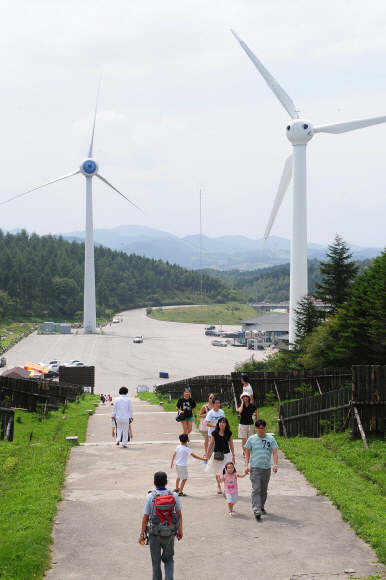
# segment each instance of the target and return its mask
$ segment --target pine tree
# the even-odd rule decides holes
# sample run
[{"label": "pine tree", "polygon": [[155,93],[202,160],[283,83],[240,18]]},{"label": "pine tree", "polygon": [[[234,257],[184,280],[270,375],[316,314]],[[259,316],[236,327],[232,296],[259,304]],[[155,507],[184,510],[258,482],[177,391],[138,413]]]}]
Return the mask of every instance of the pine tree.
[{"label": "pine tree", "polygon": [[331,305],[330,313],[333,314],[347,301],[352,283],[358,273],[359,267],[354,261],[349,261],[353,253],[349,253],[349,248],[340,236],[336,234],[333,245],[329,246],[326,255],[329,261],[324,262],[320,261],[320,269],[322,277],[322,283],[315,283],[316,292],[314,296]]},{"label": "pine tree", "polygon": [[324,311],[318,310],[312,301],[310,295],[304,295],[298,303],[298,306],[295,310],[296,315],[295,332],[295,343],[297,348],[301,348],[301,344],[305,337],[309,335],[316,328],[320,325],[324,318]]}]

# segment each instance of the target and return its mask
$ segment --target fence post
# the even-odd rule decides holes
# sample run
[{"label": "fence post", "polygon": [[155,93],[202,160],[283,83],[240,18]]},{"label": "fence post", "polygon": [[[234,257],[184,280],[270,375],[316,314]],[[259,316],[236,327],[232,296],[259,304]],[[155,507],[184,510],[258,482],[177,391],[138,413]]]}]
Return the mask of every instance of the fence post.
[{"label": "fence post", "polygon": [[[356,371],[357,366],[352,366],[352,387],[351,400],[355,402],[355,399],[358,388],[357,382],[358,374]],[[356,437],[357,429],[357,424],[355,420],[355,414],[353,413],[351,414],[350,425],[350,433],[353,439],[354,438]]]},{"label": "fence post", "polygon": [[285,438],[288,438],[288,435],[285,426],[283,410],[283,405],[280,404],[279,407],[279,416],[282,428],[284,435]]}]

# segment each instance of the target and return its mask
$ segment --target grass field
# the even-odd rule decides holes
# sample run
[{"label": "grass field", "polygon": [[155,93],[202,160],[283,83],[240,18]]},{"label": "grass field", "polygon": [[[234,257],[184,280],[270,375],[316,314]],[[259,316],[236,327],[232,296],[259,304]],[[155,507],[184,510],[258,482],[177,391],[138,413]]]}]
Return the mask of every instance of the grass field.
[{"label": "grass field", "polygon": [[66,436],[78,434],[79,442],[84,442],[88,418],[86,411],[99,397],[95,395],[87,395],[78,403],[69,404],[64,415],[61,411],[48,413],[47,417],[40,422],[38,414],[16,411],[14,443],[0,442],[0,578],[7,580],[35,580],[43,578],[46,569],[50,567],[50,546],[52,542],[52,527],[57,508],[57,504],[61,499],[61,490],[64,480],[64,472],[71,445],[66,440]]},{"label": "grass field", "polygon": [[[298,437],[290,439],[277,437],[280,448],[296,467],[319,492],[329,498],[340,511],[344,520],[348,522],[358,536],[370,544],[376,553],[380,562],[386,563],[386,439],[381,437],[368,437],[369,449],[365,450],[361,439],[352,440],[347,430],[343,433],[329,433],[319,440]],[[267,431],[277,433],[277,408],[273,406],[266,406],[258,409],[259,418],[267,420]],[[152,404],[157,404],[164,399],[164,410],[175,411],[176,400],[169,401],[154,393],[146,393],[140,396],[144,400],[150,399]],[[224,408],[225,414],[228,420],[235,439],[237,439],[238,417],[231,409]],[[198,410],[203,403],[201,402],[197,404]],[[370,579],[376,580],[377,576]]]},{"label": "grass field", "polygon": [[217,328],[221,325],[237,325],[242,320],[258,316],[257,310],[247,305],[232,303],[230,304],[219,304],[203,305],[202,310],[200,306],[189,306],[177,308],[170,308],[166,309],[158,308],[154,309],[149,316],[154,319],[175,322],[215,325]]}]

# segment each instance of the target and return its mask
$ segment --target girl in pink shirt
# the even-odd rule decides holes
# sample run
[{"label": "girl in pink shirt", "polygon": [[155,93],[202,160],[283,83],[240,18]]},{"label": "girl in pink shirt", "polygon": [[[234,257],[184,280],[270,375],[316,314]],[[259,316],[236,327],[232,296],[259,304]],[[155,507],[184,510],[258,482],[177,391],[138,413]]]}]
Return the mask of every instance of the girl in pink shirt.
[{"label": "girl in pink shirt", "polygon": [[237,479],[245,477],[246,473],[241,474],[237,474],[234,464],[232,462],[228,462],[225,466],[223,470],[223,477],[220,478],[219,482],[225,482],[225,493],[228,503],[229,512],[229,516],[234,516],[233,508],[238,499],[238,484]]}]

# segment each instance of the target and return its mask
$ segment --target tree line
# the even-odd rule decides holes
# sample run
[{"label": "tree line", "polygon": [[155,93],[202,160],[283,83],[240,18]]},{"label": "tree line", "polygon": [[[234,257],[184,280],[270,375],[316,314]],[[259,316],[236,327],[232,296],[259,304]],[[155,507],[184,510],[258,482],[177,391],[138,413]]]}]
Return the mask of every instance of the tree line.
[{"label": "tree line", "polygon": [[[33,316],[71,318],[81,318],[83,309],[84,259],[84,243],[70,242],[59,236],[39,236],[34,233],[29,235],[25,229],[14,235],[9,233],[5,234],[0,229],[0,317],[24,316],[29,317]],[[95,248],[95,266],[97,315],[102,316],[109,310],[115,312],[125,309],[166,304],[193,303],[200,299],[201,277],[199,273],[191,271],[174,264],[116,251],[100,246]],[[202,287],[203,297],[206,302],[242,301],[242,294],[227,283],[204,274],[202,278]]]},{"label": "tree line", "polygon": [[345,367],[353,365],[386,365],[386,251],[365,265],[351,260],[352,254],[343,239],[337,234],[333,244],[328,247],[327,260],[320,263],[321,282],[316,282],[314,295],[328,304],[328,311],[321,311],[316,308],[309,294],[301,299],[296,310],[297,319],[296,324],[295,341],[290,351],[283,350],[276,353],[263,362],[248,365],[249,370],[287,370],[338,367]]}]

